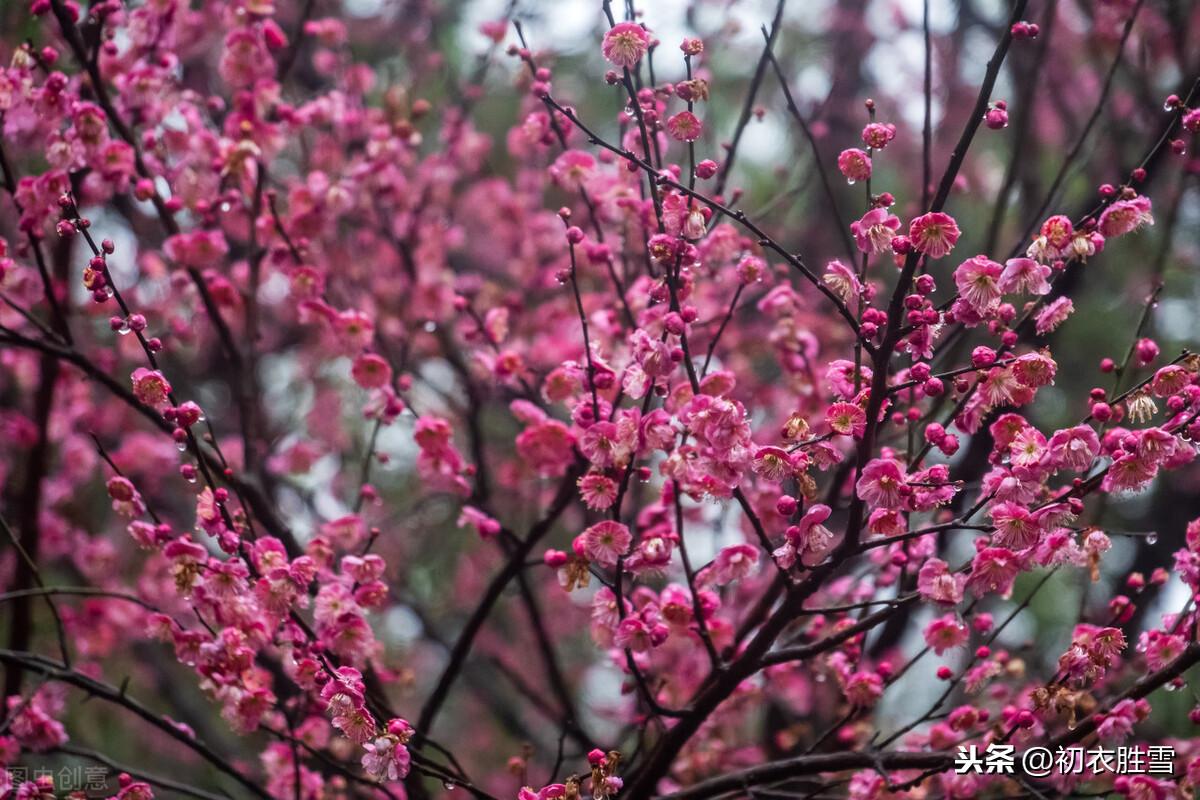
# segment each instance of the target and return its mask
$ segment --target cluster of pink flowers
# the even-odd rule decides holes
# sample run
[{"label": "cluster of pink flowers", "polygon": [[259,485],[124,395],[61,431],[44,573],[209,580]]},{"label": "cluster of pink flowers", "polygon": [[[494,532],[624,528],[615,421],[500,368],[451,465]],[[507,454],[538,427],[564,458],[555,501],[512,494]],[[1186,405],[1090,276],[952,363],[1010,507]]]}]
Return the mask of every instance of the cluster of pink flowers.
[{"label": "cluster of pink flowers", "polygon": [[[485,22],[477,77],[460,87],[430,44],[439,12],[419,2],[401,45],[363,23],[263,0],[34,2],[0,73],[0,433],[0,526],[11,542],[0,562],[8,632],[0,767],[87,755],[84,697],[140,719],[189,760],[185,779],[219,779],[261,798],[425,797],[459,788],[483,800],[725,796],[803,779],[805,790],[854,798],[1006,796],[1016,785],[1001,776],[955,774],[955,750],[965,745],[1168,744],[1176,749],[1172,775],[1060,774],[1024,787],[1031,792],[1112,792],[1137,800],[1191,797],[1200,787],[1200,738],[1171,738],[1156,690],[1181,688],[1200,660],[1200,521],[1121,502],[1164,483],[1193,486],[1200,424],[1200,357],[1154,328],[1164,273],[1149,274],[1146,240],[1164,265],[1191,194],[1159,202],[1152,176],[1195,170],[1184,139],[1200,135],[1200,87],[1159,102],[1126,93],[1117,97],[1148,141],[1127,175],[1105,170],[1091,207],[1067,214],[1061,189],[1092,130],[1043,130],[1037,80],[992,98],[1005,59],[1067,71],[1066,48],[1040,36],[1078,36],[1079,26],[1030,23],[1017,1],[978,87],[947,76],[942,127],[963,131],[954,144],[904,122],[921,91],[868,101],[839,122],[794,96],[771,29],[740,114],[710,113],[732,84],[715,72],[733,28],[661,48],[653,8],[603,6],[591,86],[528,38],[519,18]],[[780,118],[813,153],[816,198],[797,225],[786,192],[751,203],[735,169],[744,128],[765,117],[780,85]],[[1112,259],[1131,277],[1103,290],[1137,297],[1095,379],[1073,313],[1099,302],[1078,289]],[[1041,208],[1010,209],[1010,194],[1038,191],[1019,163],[997,175],[996,154],[1077,137]],[[1051,593],[1078,584],[1059,644],[1026,647],[1010,624]],[[1118,57],[1152,9],[1102,2],[1088,31]],[[113,797],[144,800],[175,784],[148,769],[114,778]],[[516,87],[499,137],[483,113],[489,69]],[[52,780],[15,781],[5,769],[0,797],[42,800],[66,789]],[[399,45],[405,83],[373,52]],[[1147,520],[1161,531],[1124,531],[1122,516]],[[1162,75],[1183,68],[1150,44]],[[936,678],[936,703],[910,688]],[[174,695],[194,689],[209,709]]]}]

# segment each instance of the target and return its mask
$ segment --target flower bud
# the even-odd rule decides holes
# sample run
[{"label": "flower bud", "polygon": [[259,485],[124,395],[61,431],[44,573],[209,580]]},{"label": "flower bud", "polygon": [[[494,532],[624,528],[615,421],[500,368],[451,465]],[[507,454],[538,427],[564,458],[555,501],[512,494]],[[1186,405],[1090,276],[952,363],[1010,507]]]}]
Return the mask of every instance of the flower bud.
[{"label": "flower bud", "polygon": [[988,367],[995,363],[997,356],[996,352],[991,348],[984,346],[980,346],[973,349],[971,357],[973,366],[980,368]]},{"label": "flower bud", "polygon": [[1152,339],[1146,338],[1142,338],[1136,343],[1135,350],[1139,362],[1144,366],[1154,361],[1158,356],[1160,351],[1158,346]]}]

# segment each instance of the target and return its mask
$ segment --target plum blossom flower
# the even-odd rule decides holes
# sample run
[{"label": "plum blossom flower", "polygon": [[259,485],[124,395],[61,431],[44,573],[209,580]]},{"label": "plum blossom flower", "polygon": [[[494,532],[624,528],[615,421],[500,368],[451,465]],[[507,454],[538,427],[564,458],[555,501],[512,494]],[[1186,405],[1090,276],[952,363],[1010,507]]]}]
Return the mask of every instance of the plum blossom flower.
[{"label": "plum blossom flower", "polygon": [[140,402],[152,408],[161,409],[168,405],[172,388],[170,384],[160,371],[143,368],[137,368],[132,374],[131,378],[134,394]]},{"label": "plum blossom flower", "polygon": [[699,139],[703,131],[703,125],[696,115],[688,111],[681,111],[668,119],[666,127],[669,134],[678,141],[687,142],[694,142]]},{"label": "plum blossom flower", "polygon": [[358,351],[368,346],[374,337],[374,322],[366,313],[352,309],[348,309],[337,314],[332,320],[333,327],[342,346],[348,351]]},{"label": "plum blossom flower", "polygon": [[615,566],[620,558],[628,551],[632,540],[632,536],[628,527],[620,522],[606,520],[589,527],[579,536],[577,549],[582,549],[582,554],[595,563],[607,567]]},{"label": "plum blossom flower", "polygon": [[1049,465],[1056,469],[1064,469],[1075,472],[1083,472],[1090,467],[1100,450],[1100,442],[1094,429],[1086,424],[1056,431],[1046,443],[1046,455]]},{"label": "plum blossom flower", "polygon": [[970,575],[967,581],[967,587],[979,598],[988,593],[996,593],[1007,598],[1011,593],[1015,579],[1021,570],[1021,560],[1013,551],[1000,547],[986,547],[977,552],[972,562]]},{"label": "plum blossom flower", "polygon": [[1187,646],[1187,641],[1183,636],[1176,634],[1170,634],[1157,630],[1151,630],[1141,634],[1138,643],[1138,650],[1144,653],[1148,667],[1153,670],[1159,670],[1174,662],[1182,655]]},{"label": "plum blossom flower", "polygon": [[532,787],[526,786],[519,791],[517,800],[559,800],[566,796],[567,788],[565,784],[557,783],[548,785],[539,790],[535,791]]},{"label": "plum blossom flower", "polygon": [[643,653],[663,644],[670,635],[670,629],[649,606],[636,615],[631,615],[620,621],[614,634],[613,644],[617,647]]},{"label": "plum blossom flower", "polygon": [[1102,491],[1110,493],[1135,493],[1145,488],[1158,472],[1158,466],[1153,460],[1142,457],[1135,453],[1124,452],[1115,456],[1104,475],[1101,484]]},{"label": "plum blossom flower", "polygon": [[897,536],[907,532],[907,521],[903,513],[894,509],[874,509],[868,519],[867,527],[872,534],[880,536]]},{"label": "plum blossom flower", "polygon": [[1029,510],[1015,503],[1001,502],[992,506],[990,512],[996,529],[993,535],[993,543],[1013,549],[1023,549],[1036,544],[1041,533],[1041,529],[1033,515]]},{"label": "plum blossom flower", "polygon": [[567,150],[558,156],[549,169],[550,175],[562,188],[576,191],[581,188],[594,172],[596,167],[596,160],[591,154],[577,150]]},{"label": "plum blossom flower", "polygon": [[854,403],[840,402],[829,406],[826,412],[827,422],[831,430],[838,434],[852,436],[856,439],[861,438],[865,432],[866,422],[866,415],[861,407]]},{"label": "plum blossom flower", "polygon": [[516,438],[516,447],[518,452],[534,471],[541,475],[554,476],[563,474],[574,459],[572,449],[575,444],[575,438],[570,429],[559,420],[548,419],[525,428]]},{"label": "plum blossom flower", "polygon": [[326,709],[334,726],[343,732],[346,737],[357,744],[362,744],[373,736],[376,728],[374,719],[365,706],[365,686],[360,672],[353,667],[345,666],[337,668],[332,674],[331,679],[322,687],[321,698],[326,704]]},{"label": "plum blossom flower", "polygon": [[602,51],[605,59],[619,67],[626,68],[633,68],[646,53],[650,44],[650,36],[642,26],[632,22],[618,22],[603,36]]},{"label": "plum blossom flower", "polygon": [[868,708],[874,705],[883,694],[883,680],[876,672],[859,671],[846,678],[843,690],[847,700],[852,706],[859,708]]},{"label": "plum blossom flower", "polygon": [[886,508],[898,508],[903,504],[908,489],[904,467],[899,461],[891,458],[874,458],[866,465],[856,485],[857,497],[870,505]]},{"label": "plum blossom flower", "polygon": [[1124,634],[1121,629],[1109,626],[1095,631],[1090,636],[1089,650],[1095,660],[1106,665],[1111,664],[1113,660],[1120,656],[1127,646]]},{"label": "plum blossom flower", "polygon": [[1004,293],[1027,293],[1035,295],[1044,295],[1050,291],[1050,285],[1048,279],[1051,273],[1051,268],[1030,258],[1013,258],[1006,261],[998,283],[1000,291]]},{"label": "plum blossom flower", "polygon": [[747,285],[761,281],[767,266],[765,261],[758,257],[748,255],[739,260],[735,268],[735,272],[742,283]]},{"label": "plum blossom flower", "polygon": [[660,526],[644,533],[633,552],[627,558],[625,564],[632,573],[640,575],[664,574],[670,564],[675,542],[679,539],[674,532],[664,526]]},{"label": "plum blossom flower", "polygon": [[932,602],[944,605],[955,605],[962,600],[967,576],[960,573],[951,573],[946,562],[936,558],[930,558],[923,563],[918,573],[918,590],[923,598]]},{"label": "plum blossom flower", "polygon": [[872,255],[889,250],[892,239],[896,236],[901,224],[899,218],[883,207],[875,207],[866,213],[858,220],[850,224],[851,231],[854,236],[858,248],[861,252]]},{"label": "plum blossom flower", "polygon": [[391,381],[392,369],[386,360],[377,354],[371,353],[365,353],[360,355],[354,360],[351,371],[352,377],[359,386],[365,389],[376,389],[384,387]]},{"label": "plum blossom flower", "polygon": [[10,730],[22,747],[37,753],[45,752],[66,744],[68,737],[65,729],[61,722],[54,718],[53,703],[41,689],[27,699],[17,695],[8,696],[6,703]]},{"label": "plum blossom flower", "polygon": [[265,65],[272,60],[262,31],[249,26],[240,26],[230,31],[225,40],[218,69],[219,74],[226,83],[235,88],[243,88],[253,85],[256,80],[267,77],[271,73]]},{"label": "plum blossom flower", "polygon": [[1046,441],[1045,436],[1033,426],[1026,426],[1014,436],[1012,441],[1009,445],[1009,459],[1012,466],[1022,468],[1034,468],[1043,462]]},{"label": "plum blossom flower", "polygon": [[787,529],[785,543],[773,553],[774,557],[782,567],[787,568],[798,562],[806,566],[812,566],[820,562],[832,548],[835,535],[823,524],[832,513],[832,509],[824,504],[815,504],[805,512],[799,523]]},{"label": "plum blossom flower", "polygon": [[860,770],[852,775],[847,791],[847,796],[853,800],[878,800],[885,795],[887,780],[876,772],[869,770]]},{"label": "plum blossom flower", "polygon": [[1135,724],[1150,714],[1150,708],[1144,698],[1137,700],[1126,698],[1112,707],[1108,714],[1103,715],[1103,720],[1096,729],[1097,738],[1107,744],[1112,744],[1126,740],[1132,735]]},{"label": "plum blossom flower", "polygon": [[585,430],[579,442],[579,448],[594,466],[601,469],[606,469],[616,466],[623,466],[629,454],[626,444],[617,425],[611,422],[603,421],[592,424]]},{"label": "plum blossom flower", "polygon": [[207,268],[221,261],[229,252],[228,243],[220,230],[211,230],[177,234],[168,238],[164,245],[164,250],[170,259],[183,266],[198,268]]},{"label": "plum blossom flower", "polygon": [[1076,231],[1070,218],[1062,213],[1048,217],[1039,228],[1040,235],[1045,237],[1050,245],[1061,250],[1066,248]]},{"label": "plum blossom flower", "polygon": [[1035,329],[1038,335],[1044,335],[1057,329],[1074,311],[1074,306],[1072,301],[1069,297],[1063,296],[1052,301],[1043,308],[1035,317]]},{"label": "plum blossom flower", "polygon": [[1057,373],[1057,364],[1048,354],[1041,352],[1031,352],[1018,357],[1011,367],[1013,375],[1022,385],[1031,388],[1038,388],[1052,384]]},{"label": "plum blossom flower", "polygon": [[[977,385],[977,397],[983,404],[983,408],[992,408],[1009,403],[1020,404],[1029,400],[1031,396],[1027,387],[1023,386],[1017,379],[1011,367],[992,367],[984,375]],[[1018,398],[1023,398],[1019,403]]]},{"label": "plum blossom flower", "polygon": [[1145,225],[1153,225],[1154,221],[1151,212],[1151,202],[1148,197],[1138,196],[1129,200],[1119,200],[1111,204],[1101,215],[1098,226],[1099,232],[1106,238],[1112,238],[1130,233]]},{"label": "plum blossom flower", "polygon": [[931,212],[913,219],[910,224],[908,235],[914,249],[931,258],[940,258],[948,254],[954,247],[960,235],[959,227],[953,217],[943,212]]},{"label": "plum blossom flower", "polygon": [[872,164],[870,156],[860,149],[852,148],[841,151],[837,160],[838,167],[849,183],[867,180],[872,175]]},{"label": "plum blossom flower", "polygon": [[1160,368],[1153,377],[1152,390],[1156,397],[1164,398],[1181,391],[1192,382],[1192,375],[1182,366],[1172,364]]},{"label": "plum blossom flower", "polygon": [[418,471],[424,481],[432,488],[464,494],[469,494],[469,488],[461,474],[465,467],[465,462],[453,443],[450,424],[443,418],[431,416],[421,416],[414,427],[413,437],[420,450],[417,462]]},{"label": "plum blossom flower", "polygon": [[[829,362],[825,375],[826,380],[834,394],[841,398],[851,398],[856,394],[855,381],[855,362],[839,359]],[[866,365],[861,365],[858,370],[862,386],[869,386],[872,379],[873,373],[870,367]]]},{"label": "plum blossom flower", "polygon": [[701,585],[723,586],[749,575],[757,566],[759,559],[759,549],[751,544],[744,543],[721,548],[711,566],[703,571],[697,578]]},{"label": "plum blossom flower", "polygon": [[501,524],[496,520],[481,510],[471,505],[464,505],[457,522],[459,527],[472,526],[483,540],[489,539],[499,534],[502,528]]},{"label": "plum blossom flower", "polygon": [[757,448],[754,455],[753,466],[754,473],[768,481],[779,482],[794,474],[796,470],[796,457],[782,448],[770,446]]},{"label": "plum blossom flower", "polygon": [[997,305],[1002,295],[1001,280],[1003,269],[999,264],[981,255],[963,262],[955,271],[954,278],[959,294],[972,308],[979,315],[984,316]]},{"label": "plum blossom flower", "polygon": [[857,298],[864,288],[853,271],[839,260],[834,260],[827,264],[826,271],[822,279],[826,286],[847,304]]},{"label": "plum blossom flower", "polygon": [[889,123],[883,123],[873,122],[866,125],[861,134],[862,141],[869,147],[879,151],[884,148],[896,137],[896,125]]},{"label": "plum blossom flower", "polygon": [[363,744],[364,754],[361,761],[364,770],[378,780],[398,781],[406,777],[411,769],[411,756],[406,746],[412,735],[412,727],[403,719],[392,719],[387,726],[387,733]]},{"label": "plum blossom flower", "polygon": [[610,507],[615,501],[618,491],[618,484],[613,478],[600,472],[592,471],[579,479],[578,484],[581,496],[590,510],[602,510]]},{"label": "plum blossom flower", "polygon": [[127,478],[123,476],[113,476],[107,481],[106,488],[112,503],[113,510],[119,514],[131,519],[145,513],[145,504],[133,483]]},{"label": "plum blossom flower", "polygon": [[923,633],[926,644],[933,649],[936,655],[940,656],[948,650],[965,645],[969,637],[969,632],[966,626],[956,614],[948,614],[934,620],[927,625]]},{"label": "plum blossom flower", "polygon": [[1039,231],[1040,236],[1044,241],[1044,246],[1047,250],[1046,254],[1061,259],[1065,254],[1075,232],[1073,224],[1069,217],[1060,214],[1051,216],[1042,225]]}]

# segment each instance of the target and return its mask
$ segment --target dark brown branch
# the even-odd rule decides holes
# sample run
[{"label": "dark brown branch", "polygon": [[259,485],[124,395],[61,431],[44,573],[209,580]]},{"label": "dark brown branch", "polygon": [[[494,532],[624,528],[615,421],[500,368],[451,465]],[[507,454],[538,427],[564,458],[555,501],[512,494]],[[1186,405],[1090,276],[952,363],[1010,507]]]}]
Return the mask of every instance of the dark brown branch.
[{"label": "dark brown branch", "polygon": [[923,0],[922,24],[924,51],[923,106],[922,147],[922,208],[928,207],[930,187],[932,178],[932,47],[930,25],[930,0]]},{"label": "dark brown branch", "polygon": [[[888,603],[887,607],[871,614],[856,623],[829,636],[809,644],[785,648],[769,653],[763,658],[762,663],[764,667],[776,664],[802,660],[824,653],[861,633],[867,632],[890,618],[899,608],[911,604],[919,598],[916,594],[890,601],[882,601]],[[814,613],[812,610],[805,613]]]},{"label": "dark brown branch", "polygon": [[[667,186],[731,218],[754,235],[758,240],[759,245],[773,251],[799,272],[822,294],[829,300],[857,337],[859,333],[858,322],[846,305],[807,265],[799,255],[790,252],[768,235],[741,210],[735,210],[716,200],[698,192],[679,182],[660,174],[654,166],[634,153],[607,142],[580,120],[574,110],[565,107],[548,95],[542,99],[549,106],[564,115],[586,135],[591,143],[616,154],[655,178],[651,183]],[[866,349],[873,352],[873,347],[864,341]]]},{"label": "dark brown branch", "polygon": [[765,45],[757,63],[754,74],[750,83],[726,157],[721,167],[714,190],[714,195],[721,196],[726,187],[735,162],[741,139],[752,115],[756,98],[764,78],[767,61],[772,58],[772,50],[781,28],[785,4],[785,0],[779,0]]},{"label": "dark brown branch", "polygon": [[[51,455],[50,424],[60,367],[56,359],[44,353],[39,357],[39,378],[34,400],[33,415],[38,435],[26,458],[24,479],[18,502],[17,535],[4,523],[3,528],[21,557],[17,559],[12,589],[25,590],[42,583],[37,564],[40,550],[43,483],[49,469]],[[33,638],[32,598],[20,597],[13,604],[10,630],[7,639],[9,647],[18,650],[28,650]],[[6,669],[5,684],[6,697],[21,692],[22,672],[20,665],[12,664]],[[69,664],[69,653],[62,621],[52,600],[48,596],[46,600],[54,616],[63,660]]]},{"label": "dark brown branch", "polygon": [[[801,130],[811,149],[815,167],[838,232],[840,240],[852,265],[859,257],[859,252],[850,236],[850,230],[838,206],[835,193],[816,138],[796,103],[780,66],[772,53],[769,44],[765,52],[772,66],[784,96],[789,111]],[[765,28],[762,32],[769,42],[769,35]]]},{"label": "dark brown branch", "polygon": [[[96,60],[88,57],[86,47],[70,12],[62,0],[51,0],[51,9],[63,35],[79,65],[85,70],[98,103],[105,112],[108,120],[118,134],[133,150],[135,168],[140,177],[153,178],[144,160],[140,141],[118,112],[112,101]],[[240,376],[242,369],[242,358],[239,350],[202,273],[196,267],[188,266],[186,271],[197,290],[207,315],[213,324],[223,348],[236,369],[235,374]],[[167,236],[178,234],[181,228],[161,196],[156,191],[150,198]]]},{"label": "dark brown branch", "polygon": [[547,512],[514,549],[502,570],[494,577],[455,643],[448,661],[433,691],[420,711],[414,742],[419,743],[430,732],[439,712],[447,698],[450,689],[460,673],[477,635],[507,586],[524,567],[524,562],[534,548],[549,532],[575,496],[575,482],[581,471],[577,463],[565,475]]},{"label": "dark brown branch", "polygon": [[269,794],[254,781],[236,769],[231,763],[211,749],[203,742],[191,736],[160,715],[127,695],[123,689],[109,685],[67,667],[31,653],[2,649],[0,653],[0,662],[9,665],[19,665],[23,668],[43,675],[52,680],[73,686],[92,696],[124,708],[141,718],[166,736],[182,744],[219,770],[236,781],[254,796],[267,800],[272,800]]},{"label": "dark brown branch", "polygon": [[[1030,220],[1016,248],[1023,247],[1041,221],[1058,192],[1067,174],[1097,122],[1108,100],[1116,73],[1122,61],[1125,48],[1144,0],[1138,0],[1125,24],[1115,55],[1108,71],[1097,103],[1071,149],[1064,159],[1042,202]],[[1015,250],[1010,256],[1016,254]]]},{"label": "dark brown branch", "polygon": [[[69,345],[72,341],[72,335],[67,320],[67,312],[60,300],[53,278],[47,266],[40,241],[31,231],[26,231],[26,237],[34,258],[42,284],[44,296],[51,310],[52,317],[57,335]],[[6,190],[19,214],[23,210],[17,198],[17,189],[16,174],[7,159],[2,140],[0,143],[0,173]],[[4,115],[0,112],[0,125]]]},{"label": "dark brown branch", "polygon": [[[885,397],[891,358],[901,337],[904,314],[903,303],[921,260],[921,254],[914,249],[906,257],[902,271],[888,305],[888,320],[881,345],[873,355],[873,373],[869,399],[866,411],[866,429],[857,449],[855,465],[855,480],[861,474],[872,455],[879,426],[879,419]],[[1011,11],[1008,26],[1001,36],[989,61],[973,108],[957,143],[929,208],[930,213],[941,211],[944,207],[973,140],[981,124],[994,86],[1012,40],[1011,26],[1022,18],[1028,0],[1016,0]],[[845,536],[841,546],[850,549],[857,547],[865,505],[855,493],[851,499]]]},{"label": "dark brown branch", "polygon": [[[1193,642],[1174,661],[1157,671],[1146,675],[1124,692],[1110,702],[1109,708],[1124,699],[1138,700],[1147,696],[1160,687],[1172,681],[1200,662],[1200,642]],[[1049,746],[1052,750],[1080,742],[1096,730],[1102,718],[1101,714],[1090,714],[1075,727],[1050,741]]]},{"label": "dark brown branch", "polygon": [[[76,350],[64,347],[54,343],[36,340],[7,329],[0,328],[0,343],[37,351],[73,365],[151,422],[157,428],[169,436],[175,428],[155,411],[141,403],[127,386],[119,382],[102,370],[86,356]],[[258,520],[271,534],[282,541],[292,558],[303,553],[294,535],[279,517],[272,504],[261,490],[253,484],[236,476],[226,477],[217,458],[203,449],[196,448],[200,455],[200,462],[224,478],[229,485],[235,489]]]},{"label": "dark brown branch", "polygon": [[[808,573],[802,582],[791,589],[781,605],[746,646],[741,656],[722,673],[712,678],[698,693],[687,715],[665,734],[643,765],[627,784],[633,796],[648,796],[673,763],[675,757],[712,711],[732,693],[741,682],[761,668],[761,660],[778,636],[825,579],[857,545],[863,510],[863,503],[856,496],[852,503],[845,537],[831,560]],[[882,345],[874,354],[875,370],[869,406],[867,410],[868,428],[858,452],[856,473],[860,473],[871,455],[891,357],[898,342],[903,310],[903,298],[913,278],[920,256],[914,252],[908,257],[889,306],[889,320]],[[943,208],[972,141],[981,123],[989,98],[1012,39],[1011,30],[1005,30],[989,62],[975,105],[944,174],[931,206],[933,212]],[[1017,0],[1012,8],[1010,26],[1022,17],[1027,0]]]},{"label": "dark brown branch", "polygon": [[296,28],[285,52],[280,59],[277,71],[276,78],[279,83],[283,84],[294,65],[304,45],[308,35],[306,29],[307,23],[313,14],[316,0],[305,0],[304,5],[297,23]]},{"label": "dark brown branch", "polygon": [[61,745],[53,751],[99,763],[119,773],[127,773],[133,777],[157,787],[202,800],[228,800],[228,795],[212,793],[196,787],[168,778],[145,772],[138,768],[120,763],[97,751],[73,745]]},{"label": "dark brown branch", "polygon": [[1047,57],[1057,20],[1057,0],[1049,0],[1044,11],[1033,62],[1027,69],[1022,83],[1018,91],[1013,129],[1013,145],[1003,183],[997,195],[982,253],[992,253],[995,249],[1008,207],[1010,197],[1018,179],[1019,170],[1031,162],[1024,154],[1034,128],[1033,124],[1036,113],[1035,101],[1040,83],[1039,79]]},{"label": "dark brown branch", "polygon": [[877,753],[848,751],[839,753],[805,755],[764,764],[744,770],[733,772],[695,784],[679,791],[660,796],[660,800],[699,800],[731,793],[746,792],[748,788],[789,778],[856,769],[869,769],[881,767],[898,770],[945,768],[954,762],[954,755],[950,753],[906,752],[885,752]]}]

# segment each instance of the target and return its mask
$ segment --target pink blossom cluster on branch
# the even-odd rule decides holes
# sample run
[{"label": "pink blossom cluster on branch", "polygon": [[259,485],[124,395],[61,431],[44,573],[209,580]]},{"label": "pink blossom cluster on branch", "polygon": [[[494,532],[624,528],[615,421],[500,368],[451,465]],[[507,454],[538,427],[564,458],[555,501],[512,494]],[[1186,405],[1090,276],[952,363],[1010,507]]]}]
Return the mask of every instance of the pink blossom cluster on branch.
[{"label": "pink blossom cluster on branch", "polygon": [[[824,27],[779,0],[755,44],[752,75],[720,68],[740,48],[737,25],[705,24],[711,3],[696,0],[680,43],[659,40],[655,6],[603,2],[587,55],[572,59],[535,40],[523,2],[479,29],[487,45],[469,77],[457,77],[439,30],[462,24],[452,9],[421,1],[378,29],[324,2],[37,0],[10,11],[22,29],[1,43],[0,462],[5,693],[0,798],[88,794],[48,773],[22,780],[15,768],[85,761],[111,770],[104,797],[423,798],[459,793],[479,798],[974,797],[1117,795],[1140,800],[1193,797],[1200,778],[1200,705],[1167,701],[1200,666],[1200,513],[1125,509],[1171,479],[1196,488],[1200,356],[1154,330],[1163,297],[1191,296],[1166,264],[1189,256],[1172,238],[1195,215],[1200,79],[1189,39],[1200,33],[1200,13],[1155,0],[1103,0],[1092,7],[1014,0],[993,20],[965,2],[955,31],[933,34],[928,2],[911,29],[923,39],[924,84],[866,99],[861,77],[834,67],[826,104],[795,96],[790,36],[874,49],[866,8],[838,3]],[[954,769],[960,747],[1068,748],[1077,744],[1172,749],[1167,771],[976,774]],[[1086,291],[1110,258],[1122,266],[1110,291],[1136,306],[1115,356],[1070,333],[1100,302]],[[768,122],[795,137],[768,155],[782,164],[756,198],[742,135]],[[1058,640],[1035,612],[1066,586],[1081,594]],[[516,92],[498,113],[483,88],[489,80]],[[776,192],[797,159],[809,165],[800,187]],[[1133,120],[1119,136],[1105,129],[1112,107]],[[1153,532],[1122,531],[1120,520],[1141,513]],[[955,72],[957,58],[987,64],[968,80]],[[1071,43],[1090,45],[1095,59],[1070,64]],[[1180,81],[1165,101],[1157,91],[1165,73]],[[187,765],[167,776],[148,755]],[[1036,645],[1012,633],[1034,625]]]}]

